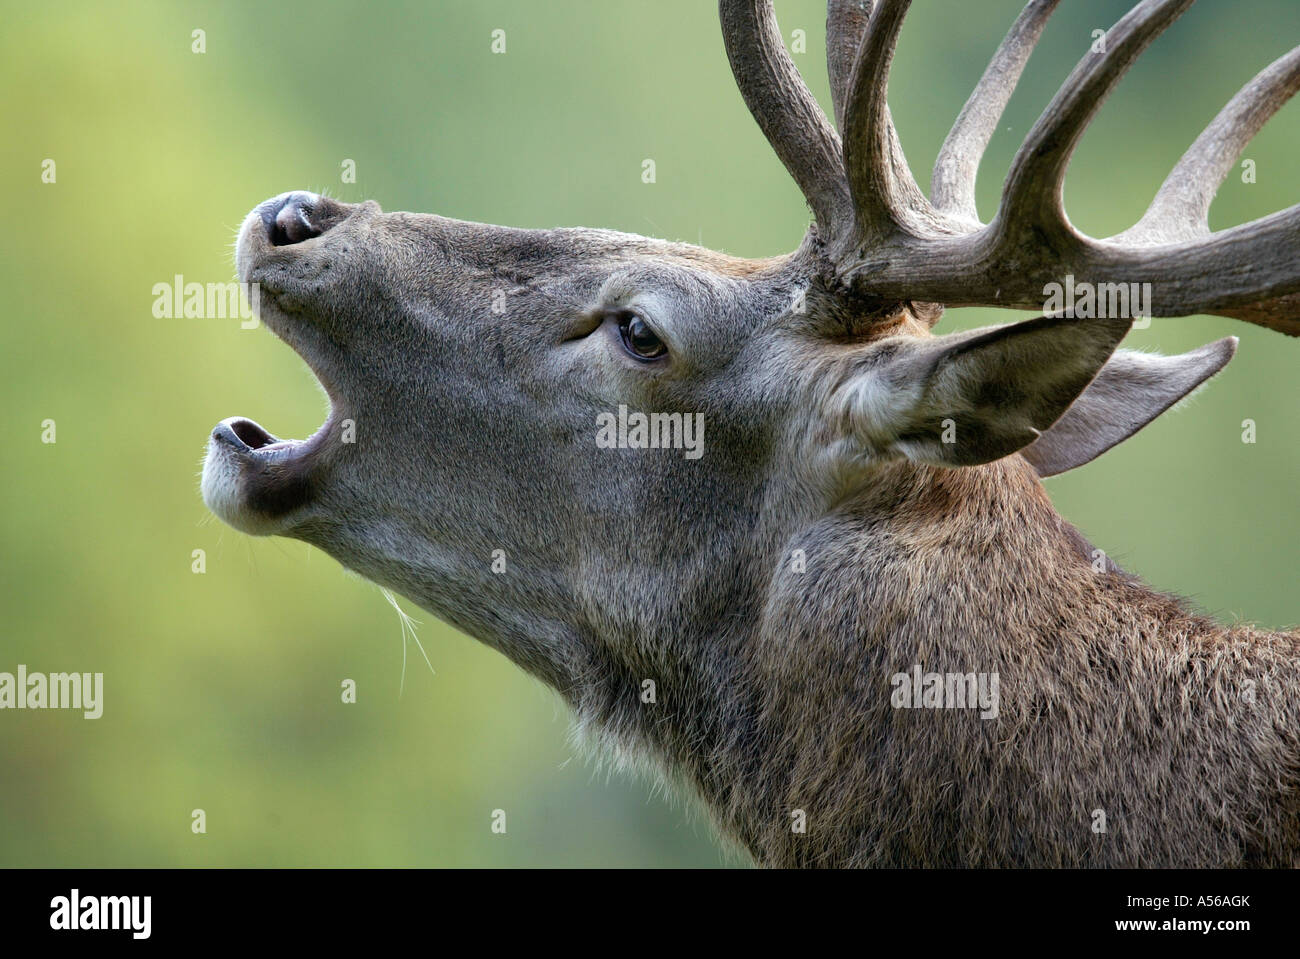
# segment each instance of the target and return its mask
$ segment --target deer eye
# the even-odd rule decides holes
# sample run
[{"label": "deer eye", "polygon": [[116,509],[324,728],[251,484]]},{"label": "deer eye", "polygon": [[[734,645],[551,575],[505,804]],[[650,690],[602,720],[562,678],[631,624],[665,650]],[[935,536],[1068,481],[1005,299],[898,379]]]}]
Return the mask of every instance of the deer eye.
[{"label": "deer eye", "polygon": [[631,312],[623,312],[617,317],[620,336],[625,349],[634,357],[642,361],[655,359],[667,353],[666,346],[643,319],[638,314]]}]

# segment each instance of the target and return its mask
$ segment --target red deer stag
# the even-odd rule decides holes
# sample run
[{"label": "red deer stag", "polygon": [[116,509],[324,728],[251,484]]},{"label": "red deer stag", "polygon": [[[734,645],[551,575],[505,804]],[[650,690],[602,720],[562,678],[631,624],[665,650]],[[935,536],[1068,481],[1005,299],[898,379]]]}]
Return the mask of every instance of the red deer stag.
[{"label": "red deer stag", "polygon": [[[481,640],[557,689],[593,738],[700,797],[720,829],[765,865],[1286,866],[1300,858],[1300,634],[1215,624],[1108,563],[1053,509],[1039,479],[1086,462],[1138,430],[1228,363],[1237,342],[1230,338],[1175,358],[1117,351],[1131,317],[1088,318],[1044,307],[1048,284],[1149,284],[1155,317],[1211,313],[1300,334],[1300,206],[1215,234],[1206,225],[1210,201],[1246,143],[1300,85],[1300,47],[1267,68],[1234,97],[1181,159],[1136,227],[1102,240],[1075,230],[1062,207],[1062,179],[1081,133],[1129,66],[1192,0],[1142,0],[1081,59],[1016,153],[993,221],[980,223],[973,198],[978,162],[1056,0],[1030,1],[1006,37],[942,147],[928,200],[909,173],[886,103],[887,76],[908,0],[830,0],[826,33],[837,136],[785,52],[770,0],[721,0],[722,37],[743,97],[816,218],[797,252],[752,262],[681,244],[594,229],[516,230],[290,192],[261,204],[242,225],[236,259],[241,280],[260,284],[262,320],[306,359],[332,400],[328,422],[307,441],[279,440],[247,418],[226,419],[211,434],[201,490],[212,511],[239,530],[304,539]],[[943,304],[1033,308],[1049,315],[972,332],[931,335]]]}]

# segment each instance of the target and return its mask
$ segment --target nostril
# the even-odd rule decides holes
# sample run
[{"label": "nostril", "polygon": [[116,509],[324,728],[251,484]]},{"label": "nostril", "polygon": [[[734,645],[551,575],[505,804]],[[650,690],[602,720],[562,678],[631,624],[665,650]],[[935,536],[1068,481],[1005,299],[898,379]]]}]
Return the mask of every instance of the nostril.
[{"label": "nostril", "polygon": [[312,222],[314,212],[313,195],[302,193],[291,193],[267,205],[262,212],[262,218],[270,241],[273,245],[280,246],[296,244],[319,235],[324,231]]}]

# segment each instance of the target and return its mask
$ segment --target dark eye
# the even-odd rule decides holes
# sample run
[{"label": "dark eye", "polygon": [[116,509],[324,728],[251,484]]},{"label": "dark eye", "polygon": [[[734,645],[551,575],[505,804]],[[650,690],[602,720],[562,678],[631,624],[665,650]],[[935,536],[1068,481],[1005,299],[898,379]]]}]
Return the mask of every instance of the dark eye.
[{"label": "dark eye", "polygon": [[618,315],[619,332],[624,347],[631,355],[640,360],[653,360],[667,353],[666,346],[640,316],[631,312],[625,312]]}]

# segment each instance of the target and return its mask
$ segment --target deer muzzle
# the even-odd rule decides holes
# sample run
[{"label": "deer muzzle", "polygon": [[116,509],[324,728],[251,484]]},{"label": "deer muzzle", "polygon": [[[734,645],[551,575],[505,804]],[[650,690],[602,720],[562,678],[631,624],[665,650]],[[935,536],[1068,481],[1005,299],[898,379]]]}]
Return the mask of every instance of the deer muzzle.
[{"label": "deer muzzle", "polygon": [[255,301],[260,321],[299,353],[316,375],[330,400],[330,413],[324,424],[308,439],[280,439],[253,420],[242,416],[225,418],[210,433],[201,484],[203,496],[210,509],[224,521],[242,531],[261,536],[281,533],[310,517],[331,447],[338,439],[342,402],[336,387],[345,357],[337,333],[329,323],[333,294],[346,267],[345,253],[353,246],[346,237],[335,243],[330,233],[348,220],[359,221],[379,211],[375,204],[348,205],[310,192],[296,191],[278,195],[256,206],[246,217],[237,240],[236,261],[239,280],[257,288]]}]

